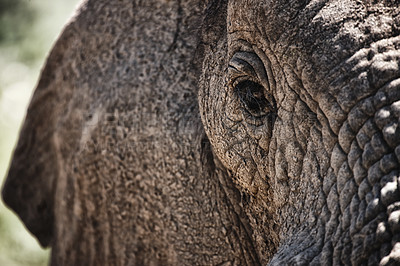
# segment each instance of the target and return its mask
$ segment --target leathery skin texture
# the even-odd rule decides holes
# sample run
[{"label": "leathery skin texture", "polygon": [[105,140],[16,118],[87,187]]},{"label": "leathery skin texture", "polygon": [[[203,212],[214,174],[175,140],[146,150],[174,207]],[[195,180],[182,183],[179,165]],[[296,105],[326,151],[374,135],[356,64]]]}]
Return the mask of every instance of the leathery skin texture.
[{"label": "leathery skin texture", "polygon": [[[220,24],[205,29],[203,72],[200,80],[199,101],[203,123],[216,155],[231,174],[240,191],[248,196],[244,209],[250,219],[255,245],[261,261],[273,265],[331,265],[394,264],[399,263],[398,209],[400,197],[398,182],[399,170],[400,133],[398,127],[400,106],[399,53],[398,20],[399,7],[389,2],[381,1],[374,3],[363,1],[292,1],[285,3],[277,1],[229,1],[226,5],[227,14],[222,14]],[[243,87],[243,80],[250,80],[263,86],[264,90],[256,93],[247,87],[247,93],[253,96],[252,101],[236,92]],[[262,108],[263,95],[275,108]],[[258,101],[261,107],[254,112],[254,103]],[[259,220],[259,213],[263,213],[264,220]],[[211,34],[217,30],[224,34]]]},{"label": "leathery skin texture", "polygon": [[50,53],[29,107],[2,194],[3,199],[20,217],[42,245],[52,247],[51,265],[400,265],[400,130],[399,126],[400,114],[400,9],[395,1],[339,0],[294,1],[250,0],[176,0],[122,1],[88,0],[82,3],[77,13],[64,30]]}]

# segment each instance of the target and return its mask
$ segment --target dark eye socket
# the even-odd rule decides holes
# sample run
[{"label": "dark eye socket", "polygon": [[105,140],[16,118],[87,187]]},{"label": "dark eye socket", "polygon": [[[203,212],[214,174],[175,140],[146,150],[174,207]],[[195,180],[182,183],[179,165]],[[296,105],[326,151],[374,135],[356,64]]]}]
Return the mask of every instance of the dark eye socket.
[{"label": "dark eye socket", "polygon": [[245,80],[238,83],[234,88],[239,98],[242,103],[246,107],[248,111],[254,115],[262,115],[266,113],[270,112],[274,110],[274,103],[269,102],[265,97],[264,92],[264,87],[257,83],[249,80]]}]

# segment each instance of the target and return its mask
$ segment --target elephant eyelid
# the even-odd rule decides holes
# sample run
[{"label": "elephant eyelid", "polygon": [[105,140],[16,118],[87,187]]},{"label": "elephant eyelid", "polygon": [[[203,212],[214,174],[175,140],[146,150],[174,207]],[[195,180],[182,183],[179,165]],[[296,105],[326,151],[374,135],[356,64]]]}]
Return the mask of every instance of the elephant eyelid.
[{"label": "elephant eyelid", "polygon": [[[260,58],[254,53],[250,52],[236,52],[233,56],[229,62],[228,67],[229,84],[237,83],[236,80],[241,79],[245,77],[254,81],[258,83],[263,84],[268,87],[268,79],[264,65]],[[268,90],[270,88],[265,88]]]},{"label": "elephant eyelid", "polygon": [[243,59],[237,57],[233,57],[229,64],[229,68],[232,72],[236,72],[238,74],[245,74],[250,76],[257,77],[257,76],[256,72],[254,68],[250,63]]}]

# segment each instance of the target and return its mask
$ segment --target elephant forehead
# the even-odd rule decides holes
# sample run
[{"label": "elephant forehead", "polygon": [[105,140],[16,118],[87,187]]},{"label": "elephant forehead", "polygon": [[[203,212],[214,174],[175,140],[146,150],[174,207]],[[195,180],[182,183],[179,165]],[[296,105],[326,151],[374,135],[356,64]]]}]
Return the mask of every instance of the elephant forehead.
[{"label": "elephant forehead", "polygon": [[260,40],[278,56],[283,60],[293,53],[302,53],[302,57],[312,57],[305,60],[318,64],[319,68],[330,69],[352,56],[355,52],[376,41],[392,36],[392,30],[399,30],[398,8],[387,1],[375,1],[374,5],[366,1],[343,1],[337,0],[328,2],[324,1],[242,1],[229,1],[228,8],[228,34],[236,36],[232,39],[244,39],[254,44]]}]

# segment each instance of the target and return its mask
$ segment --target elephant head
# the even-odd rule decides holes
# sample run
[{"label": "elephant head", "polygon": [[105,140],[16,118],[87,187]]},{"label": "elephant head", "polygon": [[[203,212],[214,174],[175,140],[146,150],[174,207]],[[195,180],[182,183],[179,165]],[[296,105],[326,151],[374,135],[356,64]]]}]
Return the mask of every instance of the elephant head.
[{"label": "elephant head", "polygon": [[376,264],[387,265],[400,263],[400,165],[400,48],[400,10],[393,1],[333,1],[212,0],[208,1],[184,0],[119,1],[89,0],[83,3],[77,14],[64,30],[49,57],[31,102],[3,191],[3,199],[21,218],[44,246],[52,245],[52,264],[118,265],[143,264],[296,265],[349,265]]},{"label": "elephant head", "polygon": [[399,174],[400,131],[399,126],[400,96],[399,7],[381,0],[373,4],[366,1],[292,1],[285,3],[278,1],[229,1],[224,8],[227,12],[221,15],[220,24],[204,22],[210,27],[204,29],[203,61],[199,92],[199,104],[203,122],[214,152],[230,174],[232,179],[246,199],[244,209],[249,218],[258,253],[269,257],[268,250],[276,252],[270,264],[290,263],[307,264],[384,264],[398,260],[399,214],[398,206],[400,198],[398,182]]}]

